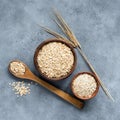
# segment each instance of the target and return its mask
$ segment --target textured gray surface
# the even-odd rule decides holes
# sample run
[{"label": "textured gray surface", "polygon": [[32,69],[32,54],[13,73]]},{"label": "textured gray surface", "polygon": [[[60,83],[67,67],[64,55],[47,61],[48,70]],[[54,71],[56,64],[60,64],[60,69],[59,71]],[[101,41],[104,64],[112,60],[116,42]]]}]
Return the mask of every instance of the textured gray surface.
[{"label": "textured gray surface", "polygon": [[[70,120],[89,120],[87,119],[96,120],[116,120],[120,119],[120,81],[120,51],[120,0],[74,0],[76,1],[70,0],[18,0],[0,0],[0,120],[63,120],[61,119]],[[48,26],[58,31],[58,29],[49,17],[51,8],[56,6],[70,25],[77,37],[81,43],[86,54],[100,76],[115,99],[114,103],[107,99],[102,90],[100,89],[99,93],[94,99],[87,101],[85,106],[83,110],[79,110],[59,98],[42,87],[33,85],[31,87],[31,94],[24,97],[18,98],[16,96],[7,83],[19,80],[8,73],[7,68],[9,61],[15,59],[19,59],[24,61],[30,68],[35,74],[38,74],[34,67],[33,61],[33,57],[35,49],[42,41],[50,37],[52,37],[41,31],[37,24],[40,24]],[[81,71],[89,71],[88,67],[87,67],[82,59],[78,53],[78,65],[76,71],[67,79],[61,82],[53,83],[56,86],[70,93],[69,84],[73,75]]]}]

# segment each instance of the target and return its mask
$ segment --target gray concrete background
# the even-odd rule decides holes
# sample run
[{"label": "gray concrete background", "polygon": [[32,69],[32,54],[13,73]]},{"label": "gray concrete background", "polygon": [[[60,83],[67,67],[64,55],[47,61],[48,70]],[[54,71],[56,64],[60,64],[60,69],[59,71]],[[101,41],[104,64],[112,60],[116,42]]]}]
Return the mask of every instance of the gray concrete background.
[{"label": "gray concrete background", "polygon": [[[120,118],[120,53],[120,1],[118,0],[54,0],[0,0],[0,120],[89,120],[119,120]],[[103,81],[115,99],[114,103],[109,100],[105,95],[101,89],[100,90],[98,95],[94,99],[87,101],[85,106],[83,110],[76,109],[75,107],[69,104],[50,92],[45,89],[41,86],[31,85],[31,94],[24,97],[17,98],[16,96],[8,84],[10,82],[17,81],[21,80],[16,78],[9,74],[7,69],[9,61],[15,59],[19,59],[25,62],[35,74],[39,75],[37,71],[35,70],[33,62],[33,57],[35,49],[42,41],[48,38],[52,37],[41,30],[37,24],[45,25],[55,30],[60,32],[57,27],[50,18],[51,14],[51,7],[55,6],[58,8],[75,33],[90,61],[93,65]],[[81,71],[89,71],[83,60],[78,53],[78,63],[76,71],[67,79],[63,81],[51,83],[67,92],[71,93],[69,86],[72,77],[77,73]]]}]

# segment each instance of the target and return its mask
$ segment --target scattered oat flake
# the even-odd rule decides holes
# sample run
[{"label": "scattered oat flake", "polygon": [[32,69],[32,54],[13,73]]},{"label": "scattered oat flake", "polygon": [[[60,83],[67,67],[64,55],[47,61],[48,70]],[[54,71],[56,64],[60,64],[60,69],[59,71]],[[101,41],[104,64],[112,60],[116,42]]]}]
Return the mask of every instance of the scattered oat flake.
[{"label": "scattered oat flake", "polygon": [[26,84],[25,85],[24,81],[20,82],[16,82],[10,83],[9,84],[12,88],[12,89],[15,93],[17,96],[17,97],[25,95],[30,94],[30,83]]}]

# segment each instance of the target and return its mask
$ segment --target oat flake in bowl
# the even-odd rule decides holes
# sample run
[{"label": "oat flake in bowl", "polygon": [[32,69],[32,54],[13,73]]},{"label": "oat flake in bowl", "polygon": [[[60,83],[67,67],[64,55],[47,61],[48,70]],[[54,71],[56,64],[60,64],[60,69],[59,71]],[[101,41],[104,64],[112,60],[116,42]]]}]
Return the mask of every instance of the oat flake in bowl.
[{"label": "oat flake in bowl", "polygon": [[53,39],[51,40],[44,41],[42,44],[40,44],[36,50],[34,58],[35,64],[36,67],[41,74],[41,75],[47,79],[52,80],[60,80],[65,78],[69,76],[73,71],[75,67],[76,63],[76,56],[74,51],[72,47],[67,43],[61,40]]},{"label": "oat flake in bowl", "polygon": [[81,72],[83,73],[78,73],[73,79],[71,83],[72,92],[73,92],[75,96],[81,99],[85,100],[90,99],[96,96],[97,92],[98,92],[99,86],[96,76],[95,77],[92,73],[86,72]]}]

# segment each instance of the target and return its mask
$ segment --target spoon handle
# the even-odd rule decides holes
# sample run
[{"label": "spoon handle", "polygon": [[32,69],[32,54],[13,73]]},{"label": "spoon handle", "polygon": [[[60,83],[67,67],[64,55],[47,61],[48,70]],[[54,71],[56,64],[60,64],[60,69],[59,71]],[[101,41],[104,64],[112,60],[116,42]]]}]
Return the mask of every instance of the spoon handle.
[{"label": "spoon handle", "polygon": [[68,102],[72,104],[78,108],[83,108],[84,105],[85,104],[76,98],[61,90],[46,82],[39,78],[33,74],[32,74],[30,79],[36,82],[47,89],[60,97]]}]

